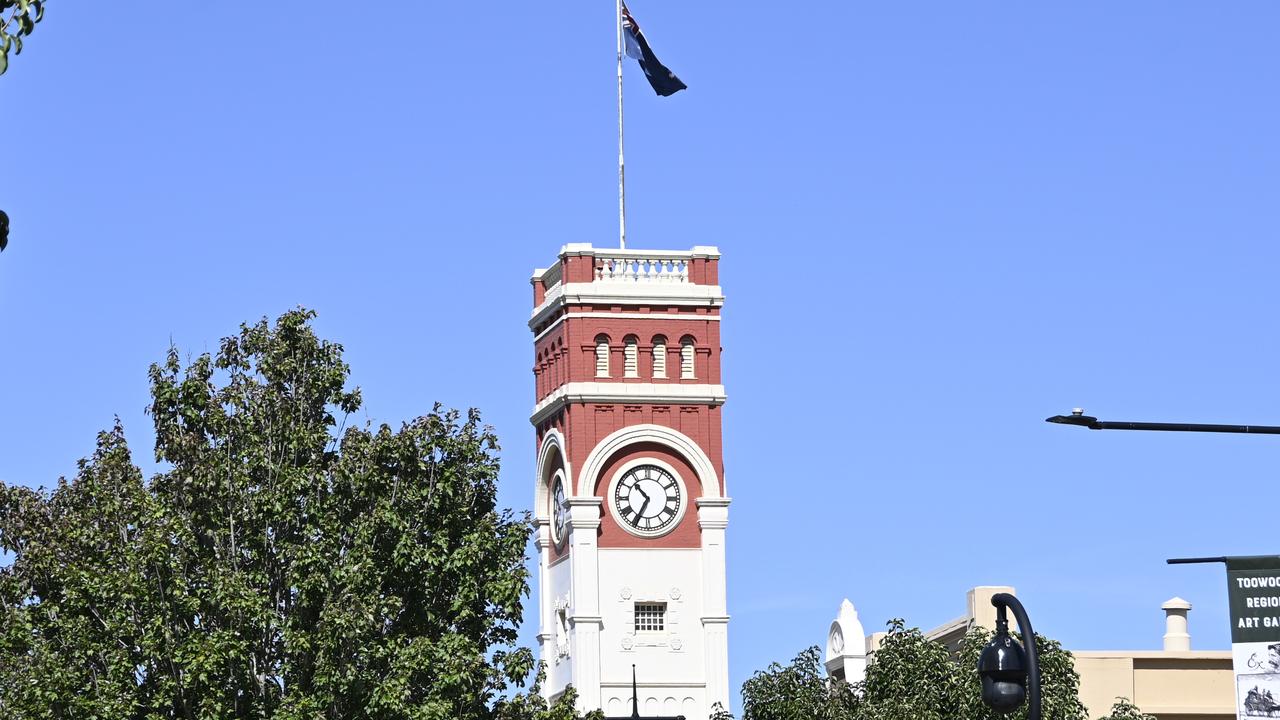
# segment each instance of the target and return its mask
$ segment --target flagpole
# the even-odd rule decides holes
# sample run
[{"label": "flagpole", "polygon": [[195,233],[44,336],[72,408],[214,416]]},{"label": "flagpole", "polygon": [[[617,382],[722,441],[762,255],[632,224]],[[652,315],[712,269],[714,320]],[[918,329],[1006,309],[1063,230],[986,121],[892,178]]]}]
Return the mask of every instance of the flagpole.
[{"label": "flagpole", "polygon": [[619,189],[619,232],[620,248],[625,249],[626,236],[625,197],[624,125],[623,120],[623,58],[624,50],[622,14],[623,4],[622,0],[616,0],[617,19],[617,63],[618,115],[618,167]]}]

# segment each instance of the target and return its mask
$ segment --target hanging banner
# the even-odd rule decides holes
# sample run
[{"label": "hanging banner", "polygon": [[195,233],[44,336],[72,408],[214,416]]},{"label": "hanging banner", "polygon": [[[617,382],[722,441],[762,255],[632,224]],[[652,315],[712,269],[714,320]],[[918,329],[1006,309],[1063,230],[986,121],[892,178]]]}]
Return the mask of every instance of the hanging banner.
[{"label": "hanging banner", "polygon": [[1237,718],[1280,718],[1280,556],[1223,557],[1227,567],[1229,602],[1232,627],[1232,652],[1237,691]]}]

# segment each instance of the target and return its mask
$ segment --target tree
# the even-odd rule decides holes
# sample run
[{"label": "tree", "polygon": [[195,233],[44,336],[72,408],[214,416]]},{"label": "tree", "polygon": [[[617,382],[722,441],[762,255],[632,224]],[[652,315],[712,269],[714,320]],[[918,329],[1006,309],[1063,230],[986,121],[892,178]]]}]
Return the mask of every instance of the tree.
[{"label": "tree", "polygon": [[[750,720],[841,720],[855,717],[853,711],[856,699],[847,683],[832,683],[827,680],[821,665],[819,648],[810,647],[797,655],[789,666],[772,663],[766,670],[757,672],[743,684],[743,719]],[[728,720],[731,716],[722,710],[714,717],[718,720]]]},{"label": "tree", "polygon": [[860,696],[857,719],[876,720],[909,717],[925,720],[939,720],[969,716],[971,694],[970,681],[977,682],[976,666],[962,667],[943,645],[929,640],[916,628],[905,628],[903,621],[896,619],[889,623],[889,630],[868,663],[865,679],[855,687]]},{"label": "tree", "polygon": [[579,715],[575,708],[577,701],[577,692],[571,684],[553,703],[548,703],[542,698],[539,690],[544,677],[544,669],[540,666],[535,683],[530,691],[499,702],[495,714],[495,720],[605,720],[602,710],[594,710],[583,716]]},{"label": "tree", "polygon": [[[954,656],[942,645],[928,639],[916,628],[906,628],[902,620],[893,620],[878,650],[871,657],[864,680],[854,685],[827,680],[821,669],[817,646],[800,653],[788,667],[776,663],[754,674],[743,686],[743,720],[799,720],[806,717],[828,720],[948,720],[959,717],[986,720],[1002,717],[1025,718],[1026,708],[1011,716],[998,716],[981,702],[981,683],[975,668],[978,654],[991,637],[989,632],[980,628],[972,630],[963,641],[958,655]],[[1036,635],[1042,673],[1044,719],[1049,720],[1085,720],[1086,712],[1078,697],[1079,681],[1071,655],[1058,642]],[[727,713],[716,720],[727,720]]]},{"label": "tree", "polygon": [[150,370],[156,458],[168,468],[147,483],[133,461],[120,424],[100,434],[96,450],[71,481],[61,479],[52,493],[0,485],[0,546],[13,557],[0,574],[0,717],[159,720],[173,718],[314,718],[563,720],[573,715],[563,702],[553,708],[526,694],[501,698],[535,669],[531,651],[514,646],[528,581],[523,561],[530,520],[496,508],[498,442],[474,410],[465,415],[438,407],[401,427],[342,429],[361,403],[359,390],[350,390],[341,346],[316,338],[309,324],[312,313],[301,310],[249,326],[183,367],[176,349]]},{"label": "tree", "polygon": [[1110,714],[1099,718],[1099,720],[1156,720],[1155,716],[1149,715],[1142,712],[1138,707],[1134,705],[1126,698],[1120,697],[1112,707]]},{"label": "tree", "polygon": [[31,34],[36,24],[43,19],[44,9],[44,0],[0,0],[0,76],[7,70],[9,52],[12,48],[14,55],[20,54],[23,48],[23,37]]}]

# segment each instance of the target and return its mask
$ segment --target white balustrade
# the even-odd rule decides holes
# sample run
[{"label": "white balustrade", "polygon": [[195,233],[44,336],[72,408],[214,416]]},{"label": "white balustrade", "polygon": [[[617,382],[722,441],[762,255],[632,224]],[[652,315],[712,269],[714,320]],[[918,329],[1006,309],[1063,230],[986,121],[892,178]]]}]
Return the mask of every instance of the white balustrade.
[{"label": "white balustrade", "polygon": [[689,283],[690,260],[686,258],[670,257],[642,257],[597,255],[595,280],[605,282],[678,283]]}]

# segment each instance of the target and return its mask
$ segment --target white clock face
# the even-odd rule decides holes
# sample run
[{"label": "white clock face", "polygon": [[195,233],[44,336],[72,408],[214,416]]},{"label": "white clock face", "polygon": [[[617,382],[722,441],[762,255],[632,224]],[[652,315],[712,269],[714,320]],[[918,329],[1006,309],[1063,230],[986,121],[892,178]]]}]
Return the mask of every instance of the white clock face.
[{"label": "white clock face", "polygon": [[557,476],[553,486],[552,497],[552,540],[557,546],[561,545],[567,536],[568,508],[562,478]]},{"label": "white clock face", "polygon": [[670,472],[656,465],[644,464],[630,468],[617,481],[613,499],[616,514],[625,526],[633,532],[644,535],[658,535],[670,530],[679,518],[683,500],[681,486]]}]

